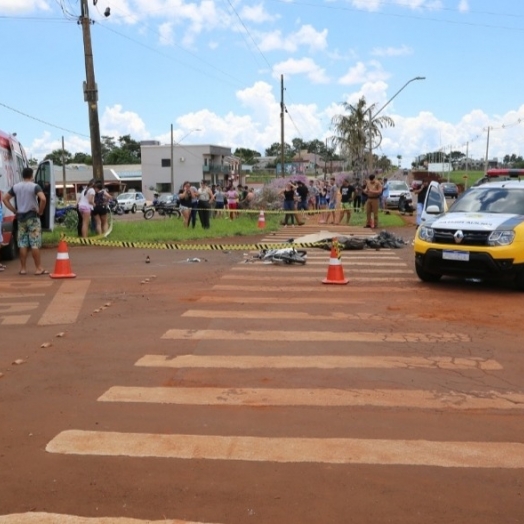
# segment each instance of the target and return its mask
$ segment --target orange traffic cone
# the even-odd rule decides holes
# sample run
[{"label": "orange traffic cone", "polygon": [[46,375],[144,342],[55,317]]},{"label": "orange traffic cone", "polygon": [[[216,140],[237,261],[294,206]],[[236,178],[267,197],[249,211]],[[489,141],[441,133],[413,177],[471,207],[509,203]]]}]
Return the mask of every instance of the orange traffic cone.
[{"label": "orange traffic cone", "polygon": [[333,239],[329,263],[327,277],[321,282],[324,284],[333,284],[344,285],[348,284],[349,280],[344,277],[343,269],[341,263],[341,261],[338,255],[338,244],[336,239]]},{"label": "orange traffic cone", "polygon": [[64,278],[75,278],[76,274],[72,273],[69,257],[66,241],[62,240],[59,243],[58,248],[57,257],[55,265],[54,272],[50,274],[50,277],[55,279]]},{"label": "orange traffic cone", "polygon": [[264,212],[265,211],[261,210],[259,215],[258,222],[258,228],[263,229],[265,228],[265,217]]}]

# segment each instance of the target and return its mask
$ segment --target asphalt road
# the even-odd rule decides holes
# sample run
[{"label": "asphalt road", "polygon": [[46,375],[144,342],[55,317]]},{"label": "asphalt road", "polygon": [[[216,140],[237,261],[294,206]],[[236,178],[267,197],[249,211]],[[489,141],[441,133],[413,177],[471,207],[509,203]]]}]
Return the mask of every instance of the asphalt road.
[{"label": "asphalt road", "polygon": [[[328,271],[329,252],[311,250],[305,267],[280,267],[247,262],[249,250],[187,252],[69,247],[74,280],[18,275],[14,262],[0,276],[0,523],[129,523],[155,522],[215,524],[423,523],[500,524],[524,522],[524,411],[522,334],[522,296],[509,287],[446,279],[436,285],[421,284],[414,275],[412,247],[402,249],[343,252],[342,266],[349,285],[322,285]],[[411,226],[395,231],[410,243],[415,229]],[[57,253],[48,249],[42,258],[51,270]],[[287,228],[281,238],[298,232]],[[196,256],[201,262],[186,262]]]}]

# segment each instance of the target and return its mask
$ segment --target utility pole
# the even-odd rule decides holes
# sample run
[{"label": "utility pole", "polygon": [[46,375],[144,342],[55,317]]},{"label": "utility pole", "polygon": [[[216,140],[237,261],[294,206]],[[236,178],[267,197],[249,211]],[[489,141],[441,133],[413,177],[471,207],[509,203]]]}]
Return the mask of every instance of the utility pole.
[{"label": "utility pole", "polygon": [[90,129],[91,151],[93,170],[93,178],[103,181],[104,180],[101,143],[98,110],[98,90],[95,80],[93,56],[91,39],[90,26],[93,22],[89,19],[88,0],[81,0],[81,14],[78,23],[82,25],[86,74],[86,80],[84,83],[84,99],[88,105],[89,125]]},{"label": "utility pole", "polygon": [[488,170],[489,160],[489,148],[490,132],[490,128],[488,125],[487,132],[486,152],[485,155],[484,174],[486,174]]},{"label": "utility pole", "polygon": [[285,138],[284,129],[284,115],[285,111],[284,98],[284,84],[283,75],[281,75],[281,134],[281,176],[284,177],[285,175],[285,150],[284,152],[285,145],[284,136]]}]

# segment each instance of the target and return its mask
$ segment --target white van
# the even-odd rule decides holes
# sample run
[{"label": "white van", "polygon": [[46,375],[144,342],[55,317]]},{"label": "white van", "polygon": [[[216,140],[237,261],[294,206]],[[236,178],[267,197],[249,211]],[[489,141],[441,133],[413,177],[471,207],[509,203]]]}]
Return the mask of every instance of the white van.
[{"label": "white van", "polygon": [[[22,170],[29,165],[26,154],[16,136],[0,131],[0,202],[3,196],[13,185],[21,180]],[[54,221],[56,194],[52,161],[43,161],[35,171],[34,181],[40,185],[46,197],[46,206],[43,216],[41,217],[43,230],[52,230],[54,226]],[[0,203],[3,206],[3,219],[2,224],[3,244],[1,256],[3,260],[11,260],[17,257],[18,251],[16,240],[17,223],[16,218],[7,208]]]}]

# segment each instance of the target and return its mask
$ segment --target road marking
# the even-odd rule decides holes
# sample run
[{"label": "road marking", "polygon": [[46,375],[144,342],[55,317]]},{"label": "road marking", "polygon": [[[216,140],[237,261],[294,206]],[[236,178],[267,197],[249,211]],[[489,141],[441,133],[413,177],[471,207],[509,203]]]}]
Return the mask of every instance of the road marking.
[{"label": "road marking", "polygon": [[180,316],[194,318],[208,318],[213,319],[217,318],[238,319],[265,319],[310,320],[332,320],[337,321],[344,320],[370,320],[384,322],[412,320],[430,320],[414,315],[390,315],[386,316],[369,313],[349,313],[335,312],[327,314],[311,314],[306,312],[290,311],[248,311],[244,310],[240,311],[228,310],[220,309],[222,310],[187,310]]},{"label": "road marking", "polygon": [[145,367],[195,368],[259,369],[343,369],[354,368],[397,369],[415,369],[420,368],[446,370],[466,370],[470,369],[487,371],[502,370],[502,366],[495,360],[470,357],[466,358],[444,357],[421,357],[383,356],[379,357],[365,356],[334,356],[328,355],[316,356],[253,356],[249,355],[235,356],[209,355],[204,356],[192,355],[184,355],[172,357],[165,355],[145,355],[136,362],[134,366]]},{"label": "road marking", "polygon": [[[311,276],[296,276],[302,269],[294,273],[289,272],[287,276],[274,275],[268,276],[261,276],[260,274],[255,277],[251,275],[225,274],[221,277],[222,280],[253,281],[254,277],[258,281],[284,281],[309,282],[315,277]],[[387,272],[389,274],[413,274],[413,270],[376,270],[358,269],[358,274],[369,273],[383,273]],[[395,281],[403,281],[407,279],[403,277],[400,278],[396,277],[391,278],[385,276],[382,280]],[[326,270],[311,268],[309,271],[320,272],[326,272]],[[344,268],[350,275],[351,271],[347,268]],[[367,276],[364,280],[368,280]],[[303,270],[308,271],[308,268]]]},{"label": "road marking", "polygon": [[484,393],[480,392],[468,394],[463,393],[417,390],[375,389],[370,390],[312,389],[303,388],[289,389],[245,388],[204,388],[126,387],[114,386],[107,391],[97,400],[104,402],[156,403],[167,404],[209,406],[225,406],[260,407],[274,406],[339,407],[367,406],[391,408],[440,409],[463,410],[524,410],[524,394],[511,392],[503,393],[494,392]]},{"label": "road marking", "polygon": [[38,308],[39,304],[38,302],[10,302],[8,303],[0,304],[0,325],[22,325],[28,323],[31,316],[30,314],[19,315],[15,314],[34,310]]},{"label": "road marking", "polygon": [[[260,297],[228,296],[222,294],[218,295],[207,295],[195,300],[200,303],[215,303],[268,304],[275,304],[275,298],[269,297]],[[284,305],[286,306],[290,304],[345,304],[362,304],[364,300],[359,300],[352,297],[336,298],[329,298],[317,297],[319,298],[303,297],[299,298],[293,297],[287,297]]]},{"label": "road marking", "polygon": [[[363,262],[356,262],[352,261],[348,264],[351,266],[366,267],[388,267],[388,271],[390,267],[407,267],[407,264],[402,262],[381,262],[377,263]],[[263,267],[268,269],[268,271],[278,266],[274,264],[268,264],[257,260],[251,263],[241,262],[231,268],[234,271],[250,269],[254,267],[259,268]],[[321,261],[314,260],[313,262],[308,256],[306,265],[293,265],[293,268],[302,269],[310,265],[326,265],[329,263],[329,259]]]},{"label": "road marking", "polygon": [[192,521],[167,519],[157,520],[141,520],[133,518],[121,517],[83,517],[72,515],[36,512],[21,514],[15,514],[0,516],[0,524],[143,524],[204,524],[206,523]]},{"label": "road marking", "polygon": [[31,315],[14,315],[10,316],[0,316],[2,320],[1,325],[23,325],[28,323],[30,319]]},{"label": "road marking", "polygon": [[226,330],[197,330],[171,329],[162,335],[162,339],[185,340],[233,340],[237,341],[244,340],[291,342],[362,342],[400,342],[423,343],[448,342],[458,343],[471,341],[467,334],[453,333],[409,333],[353,332],[311,331],[280,331],[276,330],[266,331],[246,330],[242,331]]},{"label": "road marking", "polygon": [[29,311],[33,310],[39,307],[39,302],[11,302],[9,303],[0,304],[0,316],[7,315]]},{"label": "road marking", "polygon": [[[332,295],[336,293],[342,294],[348,297],[348,286],[333,286],[321,285],[319,280],[319,285],[311,286],[302,285],[298,286],[285,285],[279,286],[260,286],[236,285],[216,284],[210,289],[218,291],[236,291],[242,294],[246,303],[250,301],[249,295],[253,293],[265,292],[278,293],[302,292],[307,293],[326,293]],[[402,293],[413,292],[414,288],[403,286],[394,287],[390,286],[360,287],[351,286],[351,284],[358,280],[369,282],[380,280],[384,280],[391,281],[391,279],[357,279],[351,278],[349,288],[351,292],[362,291],[366,294],[371,292],[390,293]],[[396,281],[407,281],[415,283],[415,279],[393,279]],[[275,297],[272,301],[277,302],[282,299]],[[259,279],[254,277],[255,281]]]},{"label": "road marking", "polygon": [[90,280],[65,280],[61,285],[49,305],[40,319],[38,325],[70,324],[76,322],[86,295],[88,288],[90,284]]},{"label": "road marking", "polygon": [[16,300],[28,298],[43,297],[45,296],[45,293],[25,293],[21,291],[22,292],[12,293],[4,293],[0,292],[0,299],[12,300],[14,299]]},{"label": "road marking", "polygon": [[45,448],[50,453],[82,455],[171,458],[184,459],[230,460],[287,463],[321,463],[344,464],[397,465],[474,468],[494,468],[517,469],[524,468],[524,444],[511,442],[450,442],[418,440],[353,439],[349,438],[273,438],[233,436],[177,435],[127,433],[68,430],[57,435]]},{"label": "road marking", "polygon": [[[29,281],[26,279],[32,277],[30,272],[28,275],[22,276],[15,280],[10,281],[6,281],[0,282],[0,291],[14,291],[18,292],[18,297],[23,296],[24,291],[42,288],[47,288],[52,286],[53,282],[49,280],[45,280],[39,279]],[[19,279],[25,279],[24,281]]]}]

